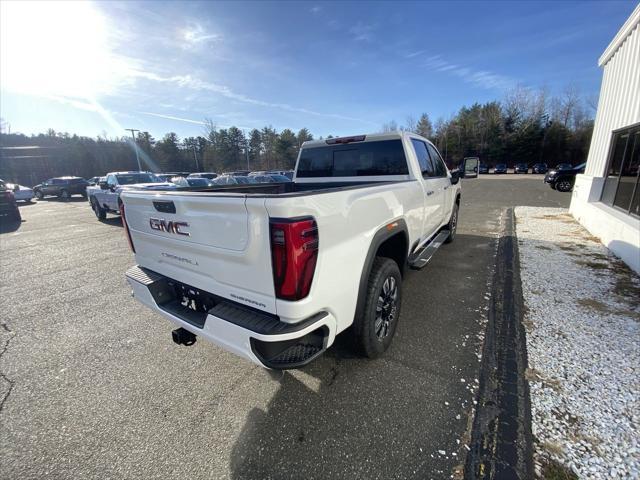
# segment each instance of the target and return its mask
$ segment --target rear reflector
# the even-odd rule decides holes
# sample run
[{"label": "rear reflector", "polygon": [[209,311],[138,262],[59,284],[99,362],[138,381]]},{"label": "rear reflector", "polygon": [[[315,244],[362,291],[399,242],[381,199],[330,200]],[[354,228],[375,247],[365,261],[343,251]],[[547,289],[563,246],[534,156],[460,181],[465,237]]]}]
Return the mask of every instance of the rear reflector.
[{"label": "rear reflector", "polygon": [[309,293],[316,266],[319,239],[317,225],[312,217],[293,219],[270,219],[270,231],[273,275],[276,297],[281,299],[295,301],[305,298]]},{"label": "rear reflector", "polygon": [[356,142],[361,142],[365,140],[366,139],[366,135],[361,135],[359,136],[344,137],[328,139],[327,138],[326,143],[330,145],[337,144],[346,144]]},{"label": "rear reflector", "polygon": [[133,244],[132,241],[130,233],[126,220],[125,212],[125,208],[123,203],[121,203],[120,206],[120,211],[123,227],[125,231],[126,237],[128,241],[130,247],[133,252],[135,253],[135,249]]}]

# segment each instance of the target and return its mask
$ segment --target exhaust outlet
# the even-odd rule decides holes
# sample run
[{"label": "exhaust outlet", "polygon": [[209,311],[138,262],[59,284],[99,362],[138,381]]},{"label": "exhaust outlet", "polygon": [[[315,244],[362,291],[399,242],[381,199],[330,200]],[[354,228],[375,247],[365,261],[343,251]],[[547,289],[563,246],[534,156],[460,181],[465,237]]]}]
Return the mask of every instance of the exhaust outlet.
[{"label": "exhaust outlet", "polygon": [[196,335],[187,330],[183,328],[179,328],[172,331],[172,338],[173,342],[179,345],[191,346],[191,345],[195,344],[197,338]]}]

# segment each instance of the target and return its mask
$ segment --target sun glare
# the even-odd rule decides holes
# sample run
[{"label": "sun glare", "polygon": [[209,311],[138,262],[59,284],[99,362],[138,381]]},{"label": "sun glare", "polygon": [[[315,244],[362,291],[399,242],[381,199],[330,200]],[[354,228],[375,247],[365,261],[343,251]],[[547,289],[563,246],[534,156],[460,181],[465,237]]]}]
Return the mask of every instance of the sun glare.
[{"label": "sun glare", "polygon": [[115,86],[114,80],[124,67],[116,56],[112,55],[107,22],[103,15],[89,2],[34,2],[2,1],[0,5],[1,10],[0,75],[2,88],[27,94],[82,99],[95,99],[101,94],[110,92]]}]

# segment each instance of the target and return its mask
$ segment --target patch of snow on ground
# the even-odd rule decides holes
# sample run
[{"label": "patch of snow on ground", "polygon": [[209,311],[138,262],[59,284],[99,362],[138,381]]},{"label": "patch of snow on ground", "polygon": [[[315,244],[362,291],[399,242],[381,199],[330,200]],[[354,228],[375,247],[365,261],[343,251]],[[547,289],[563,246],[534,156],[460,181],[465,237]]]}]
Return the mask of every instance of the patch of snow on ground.
[{"label": "patch of snow on ground", "polygon": [[640,479],[640,279],[574,220],[566,209],[519,207],[515,209],[523,292],[526,309],[524,322],[526,330],[529,367],[527,371],[531,394],[533,431],[537,456],[549,457],[568,467],[581,478],[616,479]]}]

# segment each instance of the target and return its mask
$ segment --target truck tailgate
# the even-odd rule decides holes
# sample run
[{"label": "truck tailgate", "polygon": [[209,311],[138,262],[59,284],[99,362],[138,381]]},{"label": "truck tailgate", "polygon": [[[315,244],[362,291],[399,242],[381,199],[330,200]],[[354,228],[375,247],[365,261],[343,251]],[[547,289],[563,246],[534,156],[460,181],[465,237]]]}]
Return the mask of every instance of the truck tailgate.
[{"label": "truck tailgate", "polygon": [[185,284],[228,299],[276,314],[269,237],[269,221],[263,198],[248,198],[243,195],[224,196],[170,193],[161,194],[148,192],[134,191],[122,193],[127,223],[136,253],[136,261],[142,266]]}]

